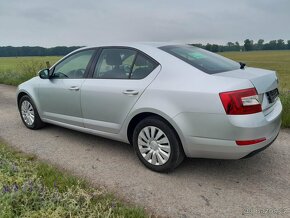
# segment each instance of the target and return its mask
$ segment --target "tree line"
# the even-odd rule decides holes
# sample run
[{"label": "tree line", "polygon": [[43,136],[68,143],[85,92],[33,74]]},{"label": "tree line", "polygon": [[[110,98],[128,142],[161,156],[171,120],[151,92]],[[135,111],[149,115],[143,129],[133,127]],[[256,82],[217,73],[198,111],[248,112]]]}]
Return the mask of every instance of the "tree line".
[{"label": "tree line", "polygon": [[265,40],[261,39],[260,39],[256,42],[250,39],[246,39],[242,45],[238,42],[228,42],[226,45],[210,44],[209,43],[205,45],[201,44],[191,44],[200,47],[213,52],[217,52],[238,51],[248,51],[267,50],[290,50],[290,40],[286,40],[288,41],[286,43],[284,39],[272,40],[270,41],[265,43]]},{"label": "tree line", "polygon": [[82,48],[79,46],[73,46],[71,47],[61,46],[49,48],[45,48],[37,46],[33,47],[28,46],[18,47],[6,46],[2,46],[4,47],[0,47],[0,57],[11,57],[30,56],[63,56],[79,48]]},{"label": "tree line", "polygon": [[[250,39],[246,39],[242,45],[238,42],[229,42],[225,45],[212,44],[208,43],[206,45],[200,44],[191,44],[205,49],[214,52],[238,51],[243,51],[266,50],[285,50],[290,49],[290,40],[285,41],[284,39],[273,40],[266,42],[262,39],[260,39],[256,42]],[[37,46],[33,47],[28,46],[18,47],[6,46],[2,46],[0,49],[0,57],[9,57],[32,56],[63,56],[67,54],[76,49],[81,48],[80,46],[73,46],[69,47],[63,46],[59,46],[50,48],[46,48]]]}]

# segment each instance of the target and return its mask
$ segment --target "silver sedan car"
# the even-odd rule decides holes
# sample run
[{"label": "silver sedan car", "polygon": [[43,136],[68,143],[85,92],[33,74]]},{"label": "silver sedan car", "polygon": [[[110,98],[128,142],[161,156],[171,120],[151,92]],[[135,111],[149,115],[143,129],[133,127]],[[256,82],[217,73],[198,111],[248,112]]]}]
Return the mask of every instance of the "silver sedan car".
[{"label": "silver sedan car", "polygon": [[63,58],[49,69],[45,69],[39,72],[39,76],[19,85],[17,93],[17,102],[23,124],[30,129],[38,129],[48,123],[132,144],[140,161],[151,170],[162,172],[171,170],[178,166],[185,157],[213,158],[222,159],[238,159],[251,156],[269,146],[276,138],[280,130],[282,106],[278,96],[278,80],[275,72],[256,68],[251,68],[218,55],[190,45],[175,45],[159,43],[134,43],[81,48],[71,53]]}]

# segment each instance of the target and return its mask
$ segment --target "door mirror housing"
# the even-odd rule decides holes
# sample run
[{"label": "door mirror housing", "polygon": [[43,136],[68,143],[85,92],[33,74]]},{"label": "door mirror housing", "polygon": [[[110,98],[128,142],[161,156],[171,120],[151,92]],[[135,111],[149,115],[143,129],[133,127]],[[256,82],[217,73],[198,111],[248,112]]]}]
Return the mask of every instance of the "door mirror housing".
[{"label": "door mirror housing", "polygon": [[39,70],[38,74],[41,79],[49,79],[51,76],[51,71],[48,69],[44,69],[40,71]]}]

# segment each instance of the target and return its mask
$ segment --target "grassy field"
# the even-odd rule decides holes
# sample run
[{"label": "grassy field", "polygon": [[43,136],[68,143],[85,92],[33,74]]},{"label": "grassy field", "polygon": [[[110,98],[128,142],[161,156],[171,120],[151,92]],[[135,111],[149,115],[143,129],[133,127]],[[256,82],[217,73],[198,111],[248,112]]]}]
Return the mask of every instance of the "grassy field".
[{"label": "grassy field", "polygon": [[229,58],[234,60],[243,62],[247,64],[247,66],[254,67],[262,68],[276,71],[278,75],[279,79],[279,85],[280,90],[285,91],[290,91],[290,51],[288,50],[286,51],[263,51],[241,52],[229,52],[219,53],[222,55]]},{"label": "grassy field", "polygon": [[51,65],[57,61],[62,57],[53,56],[51,57],[10,57],[0,58],[0,83],[11,85],[17,85],[35,76],[38,71],[42,69],[46,68],[46,61],[49,61]]},{"label": "grassy field", "polygon": [[6,218],[21,217],[54,217],[123,217],[137,217],[148,217],[143,209],[128,205],[122,203],[111,195],[102,190],[89,187],[85,182],[60,171],[53,167],[39,161],[32,156],[28,156],[13,150],[0,142],[0,217]]},{"label": "grassy field", "polygon": [[[226,57],[230,58],[234,60],[243,62],[247,64],[247,66],[256,67],[273,70],[277,72],[279,79],[279,83],[281,95],[280,95],[284,108],[282,118],[283,122],[281,126],[290,128],[290,51],[289,50],[285,51],[263,51],[241,52],[225,52],[220,54]],[[51,65],[62,57],[18,57],[16,58],[0,58],[0,83],[8,84],[13,85],[17,85],[22,82],[36,75],[36,73],[41,69],[46,67],[45,62],[49,61]]]},{"label": "grassy field", "polygon": [[62,57],[54,56],[43,56],[41,57],[1,57],[0,60],[0,71],[4,72],[11,71],[16,72],[20,71],[23,65],[25,65],[33,63],[37,63],[43,65],[41,66],[45,66],[45,62],[48,61],[52,64],[54,63]]}]

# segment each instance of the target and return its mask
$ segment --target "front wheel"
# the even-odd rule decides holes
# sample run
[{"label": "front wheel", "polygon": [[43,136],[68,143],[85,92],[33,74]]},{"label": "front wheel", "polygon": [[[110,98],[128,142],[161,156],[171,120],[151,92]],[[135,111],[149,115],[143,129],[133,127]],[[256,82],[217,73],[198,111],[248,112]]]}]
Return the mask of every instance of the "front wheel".
[{"label": "front wheel", "polygon": [[173,128],[168,124],[163,119],[156,116],[150,116],[138,123],[134,131],[133,136],[133,145],[138,157],[143,164],[148,168],[154,171],[161,172],[166,172],[172,170],[178,166],[182,162],[184,158],[184,153],[181,144],[177,135]]},{"label": "front wheel", "polygon": [[21,118],[25,126],[30,129],[39,129],[43,127],[45,125],[40,118],[37,110],[33,102],[29,96],[26,95],[22,97],[21,98],[19,102],[19,110]]}]

